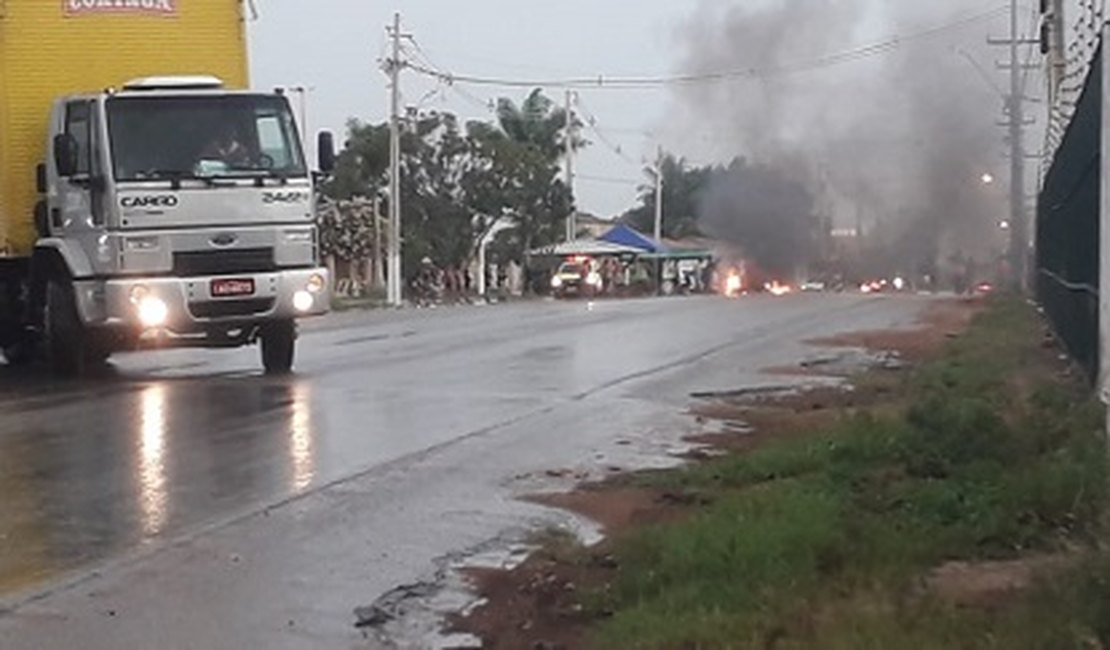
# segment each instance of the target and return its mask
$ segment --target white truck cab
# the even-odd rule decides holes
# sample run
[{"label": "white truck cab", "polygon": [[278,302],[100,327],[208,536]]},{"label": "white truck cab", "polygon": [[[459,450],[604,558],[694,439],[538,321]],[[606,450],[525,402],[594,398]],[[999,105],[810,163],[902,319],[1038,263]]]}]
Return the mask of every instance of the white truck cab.
[{"label": "white truck cab", "polygon": [[[35,219],[39,236],[30,261],[27,315],[29,344],[43,351],[56,369],[71,375],[117,351],[150,347],[232,347],[260,343],[264,368],[271,373],[289,372],[293,363],[297,319],[325,314],[330,303],[328,270],[321,265],[315,221],[314,176],[309,171],[289,102],[282,94],[227,90],[213,77],[144,78],[97,94],[63,97],[54,103],[49,120],[46,162],[37,170],[40,199]],[[327,173],[335,164],[332,135],[321,133],[319,169]]]}]

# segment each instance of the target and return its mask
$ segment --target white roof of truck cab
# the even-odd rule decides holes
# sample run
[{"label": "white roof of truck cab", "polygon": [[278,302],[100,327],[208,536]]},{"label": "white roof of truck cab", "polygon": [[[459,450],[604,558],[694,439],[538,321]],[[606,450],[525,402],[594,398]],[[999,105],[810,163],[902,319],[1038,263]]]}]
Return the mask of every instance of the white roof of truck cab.
[{"label": "white roof of truck cab", "polygon": [[193,76],[155,76],[135,79],[127,82],[124,86],[125,90],[132,91],[155,90],[212,90],[224,88],[224,82],[215,76],[201,75]]}]

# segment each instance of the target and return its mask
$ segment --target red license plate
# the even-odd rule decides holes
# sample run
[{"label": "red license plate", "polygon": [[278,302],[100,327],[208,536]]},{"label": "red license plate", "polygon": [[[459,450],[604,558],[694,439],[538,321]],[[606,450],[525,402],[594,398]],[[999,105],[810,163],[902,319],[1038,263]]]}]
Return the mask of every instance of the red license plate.
[{"label": "red license plate", "polygon": [[224,297],[247,296],[255,294],[255,284],[254,279],[247,279],[217,279],[211,281],[211,295],[214,297]]}]

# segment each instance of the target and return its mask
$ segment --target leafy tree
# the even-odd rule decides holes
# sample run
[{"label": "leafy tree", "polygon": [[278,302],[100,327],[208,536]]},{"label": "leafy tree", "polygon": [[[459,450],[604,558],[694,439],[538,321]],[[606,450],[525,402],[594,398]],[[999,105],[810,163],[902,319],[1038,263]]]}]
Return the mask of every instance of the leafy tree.
[{"label": "leafy tree", "polygon": [[[421,114],[406,122],[401,141],[401,204],[407,277],[412,274],[422,258],[429,257],[442,266],[463,266],[474,256],[477,244],[499,220],[509,220],[515,226],[505,245],[510,257],[520,260],[526,251],[558,241],[564,230],[564,223],[574,204],[570,191],[560,179],[559,162],[565,147],[566,114],[538,90],[530,94],[520,106],[505,98],[499,102],[497,123],[474,121],[461,128],[454,114],[431,112]],[[367,237],[369,226],[344,203],[359,197],[374,196],[388,186],[389,124],[371,125],[352,120],[348,125],[348,139],[338,161],[336,172],[323,191],[336,204],[321,216],[322,239],[328,242],[326,249],[338,255],[358,255],[360,249],[351,242]]]},{"label": "leafy tree", "polygon": [[406,276],[414,273],[422,258],[429,257],[441,266],[462,266],[471,258],[476,236],[475,207],[467,189],[472,183],[471,176],[482,173],[483,167],[475,158],[471,143],[460,130],[455,115],[430,113],[417,118],[402,137],[402,208],[405,248]]},{"label": "leafy tree", "polygon": [[[707,188],[714,172],[711,167],[690,167],[686,160],[669,154],[663,158],[661,165],[664,191],[662,228],[664,237],[678,239],[699,235],[698,219],[701,197]],[[656,187],[652,182],[640,188],[640,205],[623,215],[621,221],[650,236],[653,232],[656,213]]]},{"label": "leafy tree", "polygon": [[341,200],[350,199],[356,196],[371,197],[387,186],[390,151],[390,136],[388,123],[376,125],[362,123],[358,120],[352,119],[347,124],[348,136],[344,147],[338,157],[335,171],[323,189],[324,194],[332,199]]},{"label": "leafy tree", "polygon": [[556,157],[534,142],[516,140],[505,132],[489,125],[471,124],[470,136],[479,155],[489,161],[489,177],[485,179],[480,202],[487,214],[498,214],[511,220],[515,227],[502,236],[511,258],[520,260],[527,251],[556,242],[565,230],[565,221],[573,206],[573,200],[569,190],[559,177],[560,172]]},{"label": "leafy tree", "polygon": [[519,107],[510,99],[502,98],[498,101],[497,110],[498,123],[502,131],[510,141],[534,150],[548,163],[555,163],[565,154],[567,115],[564,109],[556,107],[554,101],[544,95],[541,89],[536,89],[525,99]]}]

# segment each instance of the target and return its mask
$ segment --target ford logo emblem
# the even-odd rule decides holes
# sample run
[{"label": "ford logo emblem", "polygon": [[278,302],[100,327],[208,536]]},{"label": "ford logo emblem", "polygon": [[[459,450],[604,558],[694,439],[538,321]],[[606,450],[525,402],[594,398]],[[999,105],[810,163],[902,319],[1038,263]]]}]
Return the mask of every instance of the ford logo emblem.
[{"label": "ford logo emblem", "polygon": [[235,234],[227,233],[222,233],[211,237],[210,242],[213,246],[224,248],[232,246],[236,244],[238,240],[237,236]]}]

